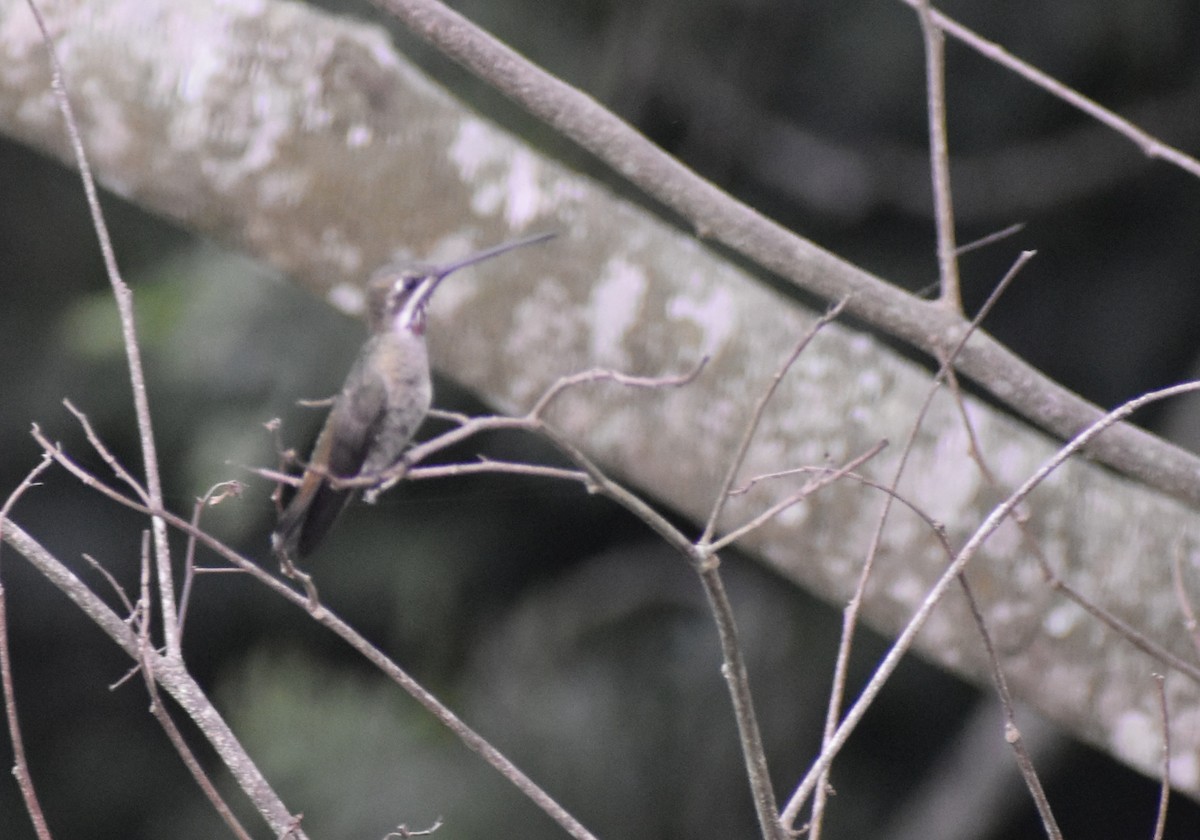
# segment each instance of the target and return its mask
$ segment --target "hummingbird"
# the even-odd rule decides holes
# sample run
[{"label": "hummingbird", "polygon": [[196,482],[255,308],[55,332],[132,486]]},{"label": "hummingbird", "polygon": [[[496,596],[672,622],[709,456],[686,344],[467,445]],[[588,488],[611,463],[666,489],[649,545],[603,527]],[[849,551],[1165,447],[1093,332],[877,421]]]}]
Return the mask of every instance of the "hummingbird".
[{"label": "hummingbird", "polygon": [[431,376],[425,336],[427,306],[439,285],[451,273],[509,251],[549,239],[556,234],[545,233],[495,246],[442,266],[411,264],[390,265],[376,272],[366,287],[369,335],[331,407],[296,490],[281,514],[271,537],[271,545],[286,573],[295,573],[294,561],[312,552],[355,495],[355,488],[334,486],[335,480],[381,476],[400,462],[405,449],[430,409],[432,395]]}]

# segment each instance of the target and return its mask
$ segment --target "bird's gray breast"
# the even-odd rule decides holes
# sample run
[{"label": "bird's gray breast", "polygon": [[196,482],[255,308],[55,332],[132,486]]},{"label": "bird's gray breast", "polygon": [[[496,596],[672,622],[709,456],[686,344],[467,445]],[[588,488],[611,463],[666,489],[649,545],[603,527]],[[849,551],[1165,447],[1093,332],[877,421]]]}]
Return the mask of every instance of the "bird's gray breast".
[{"label": "bird's gray breast", "polygon": [[400,334],[388,333],[376,337],[375,346],[371,348],[371,367],[383,386],[384,396],[381,414],[376,420],[373,443],[368,450],[362,469],[363,474],[384,471],[397,463],[426,415],[431,404],[432,392],[427,352],[424,340],[406,331]]}]

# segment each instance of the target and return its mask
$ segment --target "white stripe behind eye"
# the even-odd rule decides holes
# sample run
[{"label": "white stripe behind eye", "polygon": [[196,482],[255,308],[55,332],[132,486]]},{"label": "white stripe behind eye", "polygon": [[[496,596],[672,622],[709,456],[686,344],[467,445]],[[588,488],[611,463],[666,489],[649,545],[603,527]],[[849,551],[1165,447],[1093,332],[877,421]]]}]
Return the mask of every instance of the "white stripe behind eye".
[{"label": "white stripe behind eye", "polygon": [[393,328],[402,328],[411,325],[418,315],[420,309],[428,299],[431,287],[437,283],[438,276],[430,276],[423,279],[415,289],[408,294],[408,298],[393,321]]}]

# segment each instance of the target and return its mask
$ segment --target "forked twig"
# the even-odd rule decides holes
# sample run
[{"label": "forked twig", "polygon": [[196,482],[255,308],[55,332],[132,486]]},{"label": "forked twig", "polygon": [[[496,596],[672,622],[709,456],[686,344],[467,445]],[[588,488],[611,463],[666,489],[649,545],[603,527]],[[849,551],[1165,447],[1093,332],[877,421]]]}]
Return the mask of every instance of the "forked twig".
[{"label": "forked twig", "polygon": [[880,453],[887,445],[887,441],[880,441],[836,469],[823,468],[820,475],[790,495],[775,503],[746,522],[715,540],[709,546],[710,550],[719,551],[741,539],[754,530],[762,526],[785,510],[814,494],[820,489],[841,479]]},{"label": "forked twig", "polygon": [[729,462],[724,479],[717,493],[702,533],[697,542],[701,545],[707,545],[712,539],[725,505],[730,497],[732,488],[743,465],[750,446],[757,432],[766,408],[783,379],[803,352],[824,326],[836,319],[846,307],[849,299],[843,299],[826,311],[801,338],[774,374],[753,408],[738,446]]},{"label": "forked twig", "polygon": [[[893,502],[899,496],[895,493],[917,440],[917,434],[944,379],[952,373],[952,363],[965,346],[974,331],[984,320],[1023,267],[1035,255],[1031,250],[1021,253],[973,318],[970,326],[940,360],[940,367],[915,418],[908,438],[903,447],[890,484],[891,491],[885,497],[855,589],[844,610],[842,631],[837,653],[823,733],[823,749],[827,747],[836,732],[844,698],[852,645],[865,595],[868,581],[873,571]],[[810,824],[813,840],[819,840],[822,828],[822,818],[828,787],[827,768],[816,785]],[[793,795],[781,816],[784,826],[793,826],[804,803]]]},{"label": "forked twig", "polygon": [[[350,645],[420,703],[469,747],[480,755],[577,840],[595,840],[590,832],[492,745],[472,729],[381,651],[324,606],[309,611],[311,615]],[[171,526],[188,535],[290,602],[308,610],[310,600],[205,532],[193,527],[192,523],[165,509],[153,509],[94,478],[52,444],[35,426],[34,437],[54,460],[82,481],[123,506],[147,515],[158,516]],[[155,674],[170,677],[171,681],[164,683],[193,719],[198,714],[217,716],[207,705],[198,711],[195,704],[182,701],[172,687],[179,678],[192,682],[181,662],[161,657],[154,662]],[[285,819],[270,822],[281,833],[289,829],[298,837],[302,836],[292,816],[283,812]],[[259,778],[257,783],[277,801],[264,780]],[[238,770],[223,756],[228,766],[238,775]],[[241,751],[232,734],[226,736]],[[136,658],[137,648],[127,649]],[[94,598],[89,589],[87,596]]]},{"label": "forked twig", "polygon": [[819,779],[842,747],[893,672],[947,589],[975,556],[984,543],[1027,496],[1068,459],[1082,449],[1099,434],[1146,405],[1161,400],[1200,390],[1200,381],[1194,381],[1150,392],[1122,405],[1088,427],[1062,447],[1001,503],[992,510],[955,556],[954,560],[937,580],[878,666],[858,699],[851,707],[831,738],[793,794],[784,812],[785,816],[797,814],[812,793]]},{"label": "forked twig", "polygon": [[[150,652],[155,678],[179,704],[196,724],[257,810],[279,836],[296,822],[201,688],[178,659]],[[62,591],[136,663],[143,654],[136,635],[129,625],[58,559],[12,521],[6,520],[3,539],[26,558],[43,576]],[[125,497],[109,488],[117,497],[125,499],[126,505],[147,514],[151,513],[139,501]],[[305,834],[296,827],[292,833],[296,840],[304,840]],[[60,465],[69,460],[59,453],[55,459]],[[165,511],[157,511],[167,521],[173,516]],[[97,481],[95,486],[106,487]],[[188,523],[175,517],[177,522]]]},{"label": "forked twig", "polygon": [[[985,38],[937,10],[931,10],[931,20],[939,29],[987,58],[1004,67],[1108,127],[1137,145],[1147,157],[1161,159],[1195,176],[1200,178],[1200,161],[1176,148],[1164,143],[1136,125],[1014,55],[998,44]],[[914,9],[925,0],[900,0]]]}]

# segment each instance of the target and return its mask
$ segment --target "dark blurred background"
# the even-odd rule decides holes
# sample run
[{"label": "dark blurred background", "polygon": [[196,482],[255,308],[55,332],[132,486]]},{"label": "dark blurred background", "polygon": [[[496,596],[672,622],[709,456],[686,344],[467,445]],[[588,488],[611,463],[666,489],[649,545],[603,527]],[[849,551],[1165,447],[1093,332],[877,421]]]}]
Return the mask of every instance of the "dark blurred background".
[{"label": "dark blurred background", "polygon": [[[711,624],[692,573],[635,521],[574,487],[509,477],[409,484],[350,514],[310,565],[325,599],[478,728],[603,838],[751,837],[755,830]],[[470,0],[455,7],[553,72],[594,95],[708,178],[831,251],[911,290],[927,288],[937,275],[926,156],[923,55],[914,13],[899,2],[746,0],[588,0],[571,4]],[[960,244],[1021,222],[1021,233],[962,259],[965,297],[978,306],[1021,248],[1039,250],[986,326],[1040,369],[1103,406],[1188,376],[1200,346],[1200,184],[953,41],[947,46],[950,137]],[[308,620],[238,575],[207,575],[199,581],[185,644],[198,676],[313,837],[380,837],[400,822],[418,830],[445,816],[439,838],[560,837],[562,833],[395,689]],[[119,255],[135,293],[168,501],[181,512],[217,480],[246,480],[247,494],[205,513],[205,527],[263,562],[273,514],[268,485],[237,466],[275,462],[266,420],[282,416],[289,444],[304,449],[322,414],[294,403],[335,392],[362,337],[362,327],[291,287],[281,276],[105,196]],[[130,468],[140,464],[114,310],[75,175],[17,145],[0,144],[0,496],[14,487],[38,458],[31,421],[105,476],[60,400],[69,396]],[[7,549],[0,566],[8,593],[17,687],[32,769],[57,837],[125,838],[226,836],[146,711],[140,680],[109,691],[129,665],[61,596]],[[990,697],[914,659],[901,669],[836,766],[826,837],[1023,839],[1040,835],[1029,799],[1014,779]],[[1200,4],[1183,0],[1001,4],[963,0],[943,7],[948,14],[1187,152],[1200,150]],[[783,796],[816,751],[840,620],[838,608],[816,602],[747,559],[726,562],[776,779]],[[1050,797],[1067,837],[1151,836],[1157,785],[1030,719]],[[143,522],[53,471],[17,507],[16,520],[103,590],[79,556],[87,551],[133,591]],[[604,169],[399,32],[401,47],[478,108],[581,169],[611,181]],[[492,436],[447,457],[551,458],[545,447],[523,436]],[[0,837],[33,837],[11,780],[0,784]],[[1140,419],[1183,440],[1200,423],[1168,405]],[[1168,837],[1196,837],[1200,810],[1177,797],[1168,822]],[[884,642],[864,633],[856,648],[852,692],[881,656]],[[437,406],[480,412],[470,395],[440,381]],[[338,11],[381,21],[369,6],[348,4]],[[1,741],[0,766],[11,766],[10,745]]]}]

